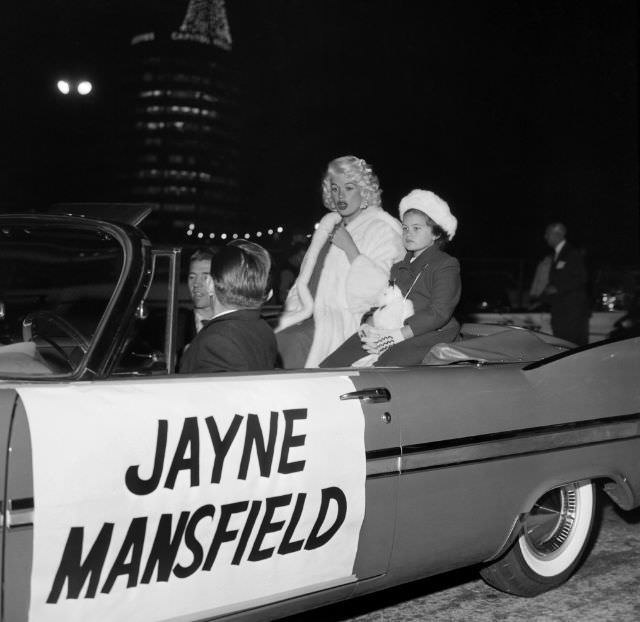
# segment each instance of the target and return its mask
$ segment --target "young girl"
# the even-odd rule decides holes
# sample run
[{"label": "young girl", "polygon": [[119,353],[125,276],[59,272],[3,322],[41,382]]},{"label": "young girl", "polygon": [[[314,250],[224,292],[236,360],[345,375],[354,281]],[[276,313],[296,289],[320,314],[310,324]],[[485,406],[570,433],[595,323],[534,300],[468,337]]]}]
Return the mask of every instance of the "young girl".
[{"label": "young girl", "polygon": [[399,210],[403,225],[403,242],[407,252],[403,260],[392,266],[390,277],[414,305],[414,314],[406,319],[403,326],[389,330],[379,329],[369,325],[364,326],[322,362],[321,367],[349,366],[368,352],[379,356],[375,366],[403,366],[420,364],[431,347],[437,343],[454,341],[458,334],[460,326],[452,315],[460,297],[461,289],[459,264],[457,260],[443,251],[442,246],[454,236],[458,224],[446,203],[431,191],[414,190],[401,200]]}]

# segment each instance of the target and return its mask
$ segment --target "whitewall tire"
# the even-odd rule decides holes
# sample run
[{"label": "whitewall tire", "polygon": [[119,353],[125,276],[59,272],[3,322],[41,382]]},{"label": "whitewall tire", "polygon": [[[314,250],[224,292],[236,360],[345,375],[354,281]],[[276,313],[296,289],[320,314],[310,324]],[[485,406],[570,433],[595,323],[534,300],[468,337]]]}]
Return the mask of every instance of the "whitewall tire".
[{"label": "whitewall tire", "polygon": [[501,558],[481,570],[482,577],[491,585],[505,592],[523,596],[534,596],[564,583],[576,569],[588,548],[592,537],[596,504],[593,484],[589,481],[580,481],[555,488],[541,497],[522,521],[522,532],[509,551]]}]

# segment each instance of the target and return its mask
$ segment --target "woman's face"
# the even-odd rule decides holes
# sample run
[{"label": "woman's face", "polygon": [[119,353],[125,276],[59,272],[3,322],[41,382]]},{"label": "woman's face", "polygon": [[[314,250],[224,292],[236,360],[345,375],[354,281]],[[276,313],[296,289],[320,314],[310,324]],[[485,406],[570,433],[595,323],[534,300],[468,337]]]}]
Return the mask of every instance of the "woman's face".
[{"label": "woman's face", "polygon": [[343,219],[349,220],[359,213],[362,202],[362,197],[359,187],[352,181],[348,181],[344,173],[330,173],[329,178],[332,204]]},{"label": "woman's face", "polygon": [[433,235],[433,231],[424,214],[410,211],[404,214],[402,227],[403,242],[406,249],[413,252],[415,256],[431,246],[437,238]]}]

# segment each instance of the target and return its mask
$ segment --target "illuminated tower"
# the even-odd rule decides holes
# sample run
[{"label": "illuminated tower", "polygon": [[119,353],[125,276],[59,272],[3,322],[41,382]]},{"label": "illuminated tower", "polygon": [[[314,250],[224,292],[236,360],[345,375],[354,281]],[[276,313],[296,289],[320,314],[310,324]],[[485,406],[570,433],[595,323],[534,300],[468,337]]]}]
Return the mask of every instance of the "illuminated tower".
[{"label": "illuminated tower", "polygon": [[223,0],[190,0],[181,27],[137,35],[132,40],[135,57],[135,72],[131,81],[133,120],[133,147],[128,155],[126,181],[128,199],[157,205],[148,225],[175,239],[182,236],[192,222],[200,230],[214,230],[224,224],[239,220],[237,170],[238,148],[238,95],[233,64],[231,37]]}]

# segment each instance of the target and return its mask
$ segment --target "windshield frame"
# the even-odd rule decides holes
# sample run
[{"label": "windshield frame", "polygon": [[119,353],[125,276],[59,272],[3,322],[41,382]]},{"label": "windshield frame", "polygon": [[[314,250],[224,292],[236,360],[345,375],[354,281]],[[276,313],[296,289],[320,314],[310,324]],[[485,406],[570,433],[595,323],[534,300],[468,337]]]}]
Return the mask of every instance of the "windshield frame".
[{"label": "windshield frame", "polygon": [[137,304],[146,288],[151,277],[151,244],[142,231],[130,225],[105,220],[75,216],[60,216],[38,214],[28,215],[0,215],[0,227],[33,227],[98,232],[111,236],[122,248],[122,263],[119,275],[105,309],[98,323],[86,353],[74,370],[67,373],[55,373],[48,375],[14,375],[3,371],[0,381],[33,382],[48,382],[58,380],[75,380],[101,378],[108,374],[118,353]]}]

